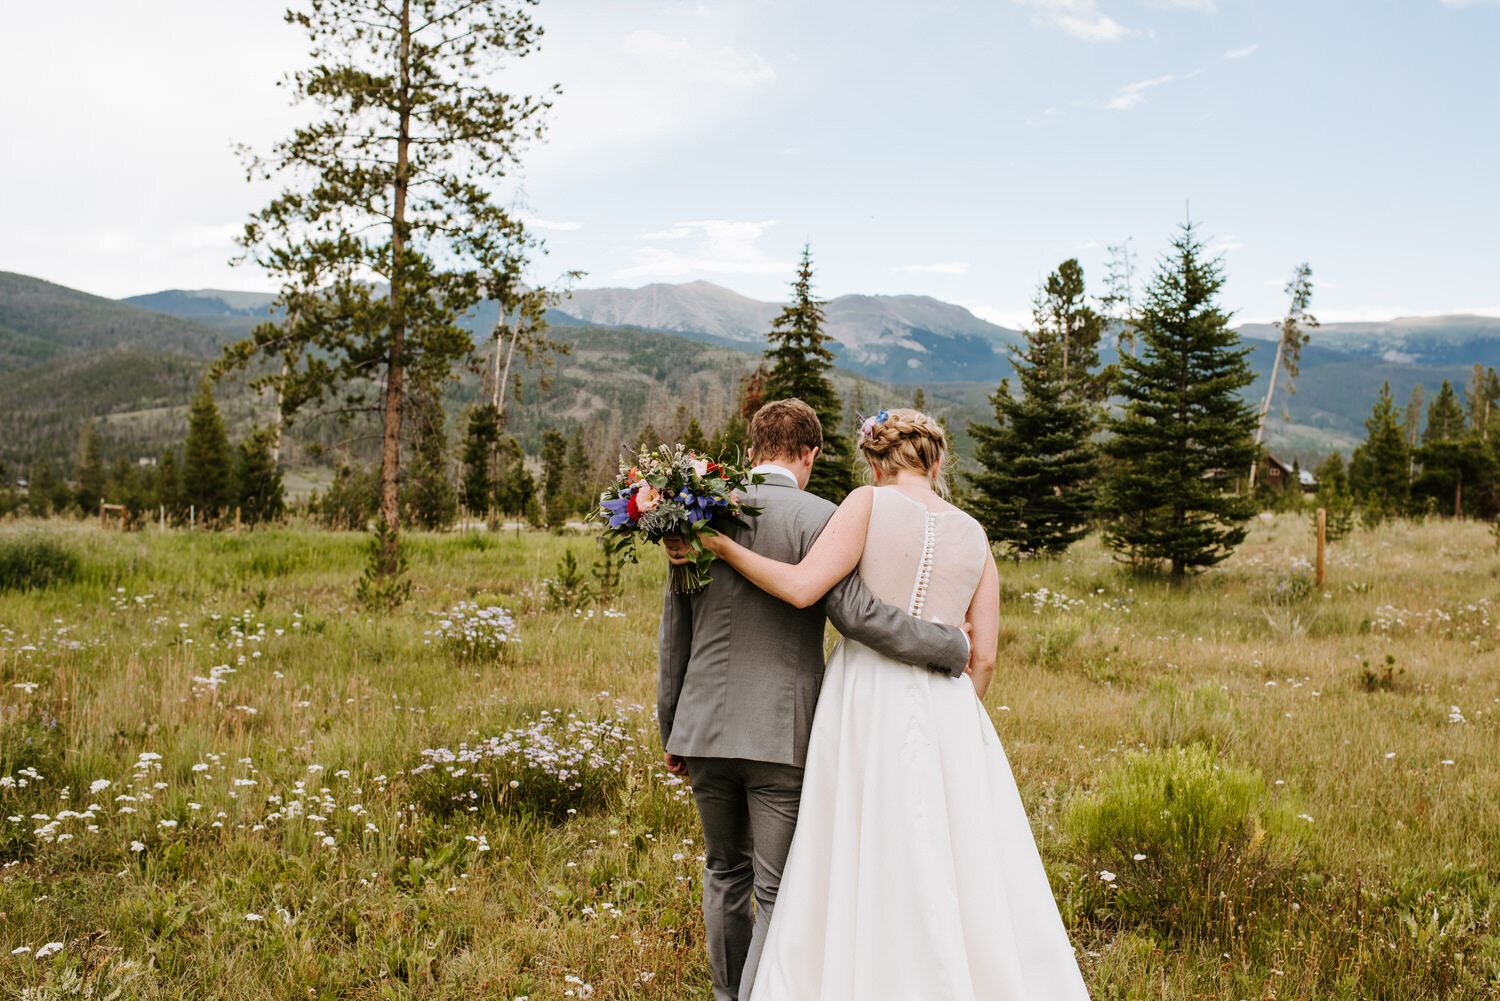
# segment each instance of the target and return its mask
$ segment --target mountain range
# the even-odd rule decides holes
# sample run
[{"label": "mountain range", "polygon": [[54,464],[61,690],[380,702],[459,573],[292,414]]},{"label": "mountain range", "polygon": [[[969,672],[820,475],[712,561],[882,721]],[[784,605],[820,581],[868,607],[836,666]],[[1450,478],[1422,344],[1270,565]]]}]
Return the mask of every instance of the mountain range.
[{"label": "mountain range", "polygon": [[[826,302],[824,329],[834,340],[833,350],[842,366],[867,377],[894,382],[971,381],[997,380],[1009,368],[1004,349],[1020,341],[1020,332],[984,321],[965,308],[926,296],[849,294],[836,297]],[[583,322],[607,326],[629,326],[677,333],[687,337],[760,351],[773,319],[781,312],[782,304],[754,300],[705,280],[678,285],[655,284],[636,289],[611,288],[577,290],[556,306],[556,312]]]},{"label": "mountain range", "polygon": [[[274,294],[215,290],[168,290],[116,301],[17,274],[0,273],[0,461],[19,464],[38,454],[65,456],[84,416],[105,418],[107,441],[145,455],[182,436],[184,408],[209,360],[273,312]],[[704,281],[630,289],[578,289],[549,313],[555,339],[574,345],[573,357],[561,359],[547,393],[533,373],[514,427],[528,441],[549,423],[607,422],[626,436],[684,399],[711,421],[730,403],[739,378],[758,363],[767,329],[782,307]],[[1444,378],[1462,385],[1473,362],[1500,363],[1500,319],[1480,316],[1444,316],[1322,326],[1304,350],[1296,395],[1279,394],[1268,431],[1268,441],[1281,451],[1311,455],[1356,445],[1381,382],[1390,381],[1399,402],[1420,382],[1432,392]],[[988,395],[1011,370],[1005,349],[1020,339],[1019,332],[987,322],[962,307],[919,295],[844,295],[825,304],[826,330],[838,340],[836,382],[847,395],[862,378],[864,399],[879,404],[906,402],[918,386],[963,441],[967,421],[989,419]],[[1245,395],[1257,400],[1264,394],[1278,330],[1267,323],[1242,325],[1258,378]],[[218,391],[228,419],[248,425],[253,411],[264,404],[227,385]],[[499,312],[490,302],[467,321],[477,341],[488,340]],[[477,395],[477,379],[466,375],[449,399],[454,408]]]}]

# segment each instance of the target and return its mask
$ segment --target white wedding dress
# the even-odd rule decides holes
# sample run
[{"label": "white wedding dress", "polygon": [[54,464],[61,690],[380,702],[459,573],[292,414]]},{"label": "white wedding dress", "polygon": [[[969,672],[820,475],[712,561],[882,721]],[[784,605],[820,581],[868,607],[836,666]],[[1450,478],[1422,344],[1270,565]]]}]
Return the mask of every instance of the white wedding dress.
[{"label": "white wedding dress", "polygon": [[[829,660],[810,739],[798,824],[749,1000],[758,1001],[1072,1001],[1088,997],[1003,748],[968,676],[955,679],[894,661],[845,639]],[[876,489],[860,573],[875,596],[929,619],[962,622],[984,570],[987,542],[980,524],[960,511],[930,513],[923,504],[888,487]]]}]

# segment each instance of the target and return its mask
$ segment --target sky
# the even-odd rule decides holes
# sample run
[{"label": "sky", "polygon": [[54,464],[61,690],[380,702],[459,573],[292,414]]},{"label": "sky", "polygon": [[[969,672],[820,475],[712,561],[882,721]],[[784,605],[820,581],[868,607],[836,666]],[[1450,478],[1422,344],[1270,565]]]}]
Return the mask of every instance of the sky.
[{"label": "sky", "polygon": [[[1312,311],[1325,322],[1464,312],[1500,315],[1500,99],[1492,56],[1500,39],[1500,0],[709,0],[543,0],[533,11],[546,32],[540,51],[501,70],[494,86],[517,93],[561,85],[545,141],[526,150],[521,175],[498,181],[495,195],[525,217],[549,251],[531,267],[537,282],[580,268],[583,288],[707,279],[758,299],[783,299],[803,245],[812,248],[818,294],[924,294],[960,304],[999,324],[1023,326],[1038,282],[1064,259],[1078,257],[1092,292],[1102,293],[1107,247],[1130,241],[1144,279],[1189,213],[1228,273],[1222,302],[1242,320],[1267,320],[1285,312],[1284,286],[1299,262],[1310,262],[1317,283]],[[236,145],[263,151],[313,113],[292,103],[283,77],[308,63],[306,41],[271,2],[77,0],[67,4],[13,4],[0,18],[0,130],[6,138],[0,162],[0,267],[113,298],[171,288],[274,289],[266,275],[231,263],[234,236],[276,188],[247,182]]]}]

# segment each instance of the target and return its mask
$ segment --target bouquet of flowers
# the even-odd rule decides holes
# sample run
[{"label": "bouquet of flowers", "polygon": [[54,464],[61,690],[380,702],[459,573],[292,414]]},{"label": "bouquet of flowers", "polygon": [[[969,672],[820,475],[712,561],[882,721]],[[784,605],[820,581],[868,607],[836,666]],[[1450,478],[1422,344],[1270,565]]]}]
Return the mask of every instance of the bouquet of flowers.
[{"label": "bouquet of flowers", "polygon": [[652,451],[643,451],[633,456],[634,462],[622,461],[618,478],[602,493],[594,518],[606,522],[602,540],[607,548],[634,562],[634,546],[640,538],[659,543],[666,535],[680,535],[693,547],[695,558],[686,564],[672,566],[671,586],[675,593],[696,593],[711,581],[707,569],[715,557],[698,543],[698,539],[730,525],[744,525],[741,516],[757,516],[760,510],[740,503],[738,491],[765,478],[743,469],[702,458],[680,446],[664,446]]}]

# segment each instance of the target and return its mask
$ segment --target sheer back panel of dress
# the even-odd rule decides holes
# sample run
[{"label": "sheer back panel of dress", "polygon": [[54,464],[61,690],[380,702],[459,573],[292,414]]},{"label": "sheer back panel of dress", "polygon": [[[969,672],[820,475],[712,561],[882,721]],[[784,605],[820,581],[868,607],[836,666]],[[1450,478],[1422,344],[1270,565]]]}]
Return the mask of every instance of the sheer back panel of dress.
[{"label": "sheer back panel of dress", "polygon": [[932,512],[922,503],[891,487],[876,487],[865,546],[859,567],[861,576],[874,596],[889,604],[906,608],[923,618],[955,624],[963,621],[983,572],[987,542],[981,526],[968,514],[955,510]]}]

